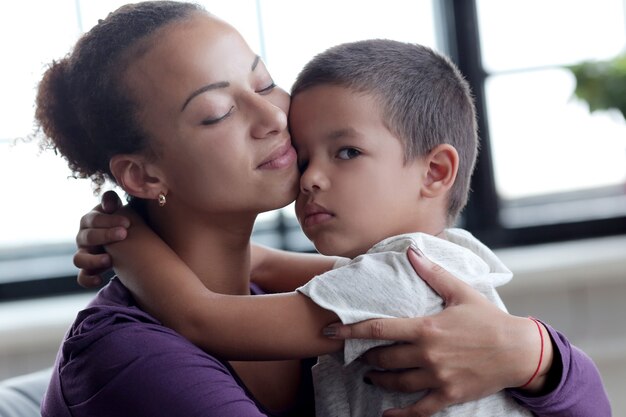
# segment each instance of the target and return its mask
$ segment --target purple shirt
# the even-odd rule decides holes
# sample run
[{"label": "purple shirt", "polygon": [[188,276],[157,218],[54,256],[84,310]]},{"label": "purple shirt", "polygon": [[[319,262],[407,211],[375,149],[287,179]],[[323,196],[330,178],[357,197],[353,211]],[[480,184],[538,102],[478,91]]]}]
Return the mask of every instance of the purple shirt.
[{"label": "purple shirt", "polygon": [[[115,277],[78,316],[68,333],[58,354],[50,385],[42,403],[42,417],[145,416],[156,417],[178,415],[189,417],[255,417],[272,415],[257,402],[228,364],[206,353],[140,309],[127,289]],[[539,416],[561,417],[607,417],[611,415],[610,405],[597,369],[589,357],[575,347],[571,346],[565,337],[546,325],[555,344],[555,358],[561,357],[563,373],[561,381],[553,392],[541,397],[527,397],[515,390],[509,391],[520,403]],[[313,415],[313,400],[310,372],[311,361],[303,361],[304,377],[298,403],[294,409],[284,412],[281,416],[302,416]]]},{"label": "purple shirt", "polygon": [[[57,358],[50,385],[42,403],[43,417],[117,416],[135,416],[168,417],[175,416],[258,417],[272,414],[256,401],[228,364],[206,353],[172,330],[161,325],[156,319],[139,309],[130,293],[115,277],[78,316],[65,339]],[[305,416],[314,414],[310,372],[311,361],[303,361],[303,370],[307,372],[302,384],[303,393],[294,409],[275,415],[288,416]]]},{"label": "purple shirt", "polygon": [[554,361],[561,359],[562,369],[562,376],[558,385],[552,392],[543,396],[535,397],[529,397],[517,390],[509,390],[510,394],[524,406],[539,416],[546,417],[611,417],[611,409],[609,400],[597,368],[590,358],[582,351],[574,346],[561,334],[543,322],[549,332],[555,348]]}]

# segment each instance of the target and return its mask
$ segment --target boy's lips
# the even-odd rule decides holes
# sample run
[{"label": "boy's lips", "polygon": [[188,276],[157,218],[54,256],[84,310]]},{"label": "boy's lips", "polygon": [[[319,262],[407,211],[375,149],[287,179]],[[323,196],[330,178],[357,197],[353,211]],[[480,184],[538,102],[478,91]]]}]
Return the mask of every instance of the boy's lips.
[{"label": "boy's lips", "polygon": [[281,169],[290,166],[295,163],[297,157],[296,152],[292,145],[289,139],[287,142],[276,148],[257,166],[257,169],[266,169],[270,170],[277,169]]},{"label": "boy's lips", "polygon": [[301,223],[302,227],[310,227],[327,221],[333,218],[334,214],[322,206],[318,204],[314,203],[307,203],[304,207],[302,211],[301,219]]}]

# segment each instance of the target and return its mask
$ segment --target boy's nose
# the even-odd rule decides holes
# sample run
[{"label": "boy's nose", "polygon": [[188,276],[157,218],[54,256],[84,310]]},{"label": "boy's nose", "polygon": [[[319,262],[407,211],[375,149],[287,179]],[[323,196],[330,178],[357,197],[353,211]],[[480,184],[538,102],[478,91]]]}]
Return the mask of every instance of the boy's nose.
[{"label": "boy's nose", "polygon": [[309,164],[306,169],[301,175],[300,182],[300,186],[301,192],[306,194],[328,189],[329,181],[323,170]]}]

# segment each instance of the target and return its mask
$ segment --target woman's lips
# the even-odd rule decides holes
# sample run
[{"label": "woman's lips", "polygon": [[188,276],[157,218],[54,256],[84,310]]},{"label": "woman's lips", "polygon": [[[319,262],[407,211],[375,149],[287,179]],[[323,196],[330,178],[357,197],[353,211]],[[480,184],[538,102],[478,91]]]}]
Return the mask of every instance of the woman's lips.
[{"label": "woman's lips", "polygon": [[289,141],[284,145],[283,145],[271,153],[262,163],[258,165],[257,169],[272,170],[276,169],[280,169],[292,166],[295,162],[297,158],[297,153]]}]

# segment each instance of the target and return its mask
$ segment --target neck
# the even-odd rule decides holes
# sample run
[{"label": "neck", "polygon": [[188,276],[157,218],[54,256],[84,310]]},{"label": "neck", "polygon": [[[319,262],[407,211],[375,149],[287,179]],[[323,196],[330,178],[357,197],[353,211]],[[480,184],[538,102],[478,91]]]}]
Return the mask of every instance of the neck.
[{"label": "neck", "polygon": [[443,238],[446,234],[442,233],[449,227],[447,212],[447,199],[439,199],[433,198],[431,199],[425,199],[421,200],[421,205],[415,210],[413,215],[406,215],[408,227],[413,230],[409,230],[406,232],[419,232]]},{"label": "neck", "polygon": [[217,293],[238,295],[249,294],[250,258],[250,238],[256,214],[240,215],[209,215],[205,213],[200,215],[175,213],[175,208],[150,206],[148,210],[148,217],[153,228],[161,237],[194,272],[208,289]]},{"label": "neck", "polygon": [[439,215],[427,216],[421,215],[417,215],[413,217],[406,216],[407,223],[397,228],[392,236],[408,233],[417,233],[415,232],[423,233],[442,238],[445,238],[445,231],[448,227],[447,219],[443,210],[436,211],[434,209],[431,213],[435,213],[439,212],[443,214]]}]

